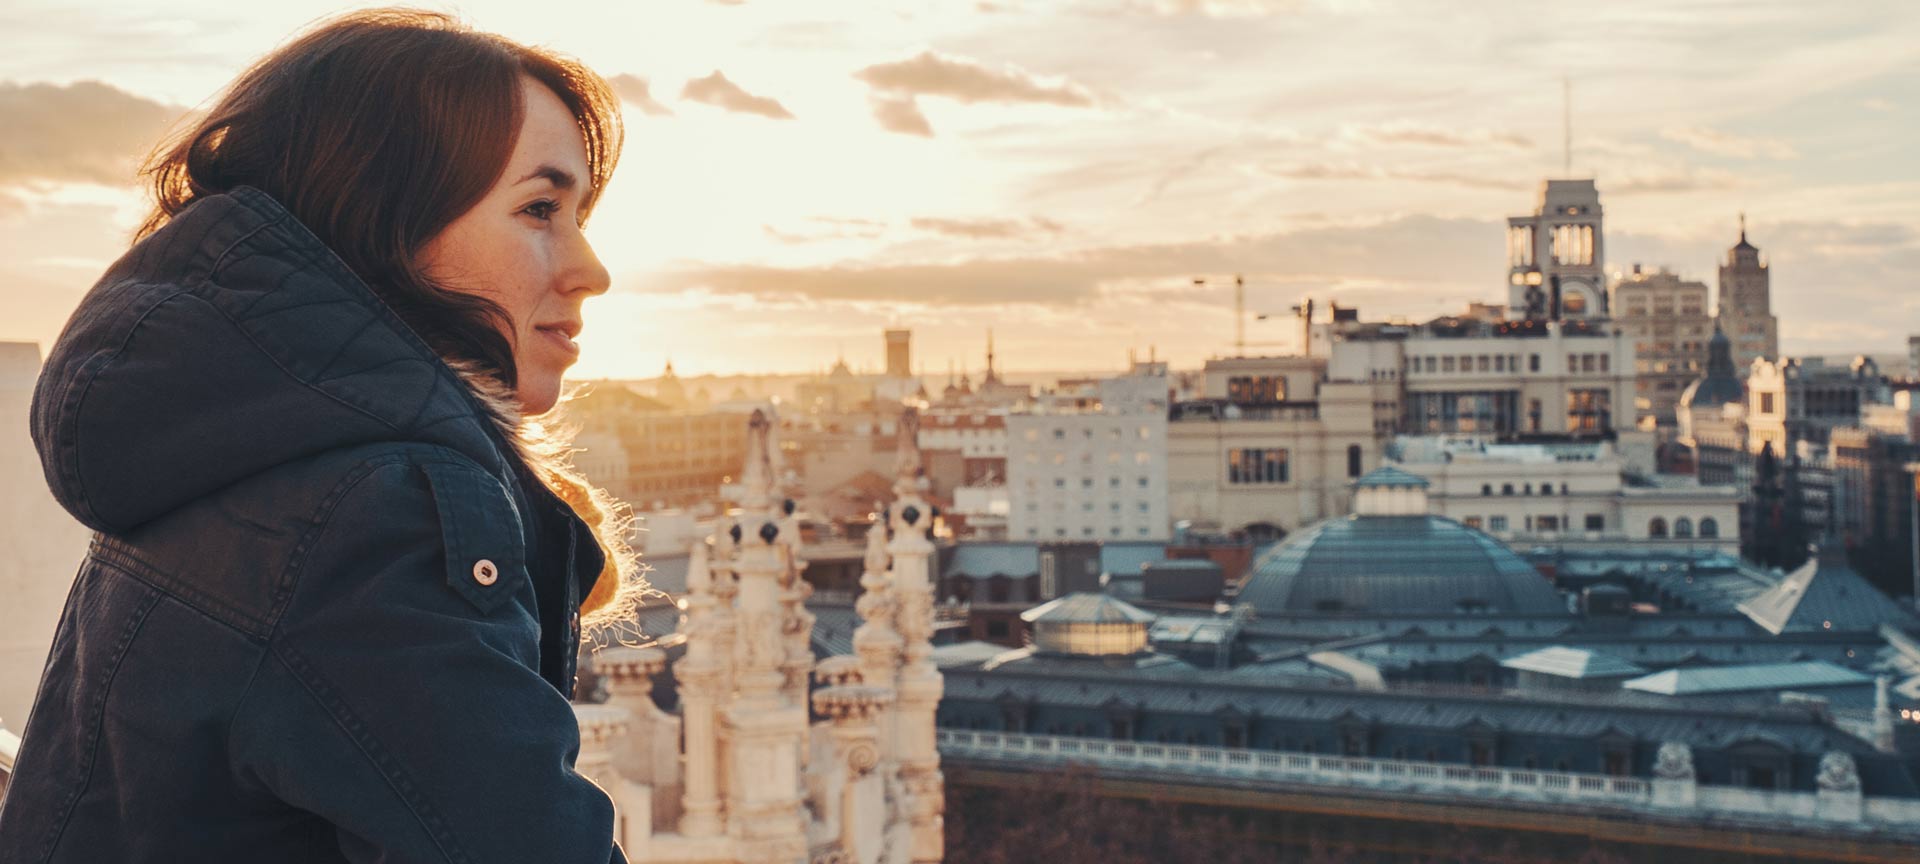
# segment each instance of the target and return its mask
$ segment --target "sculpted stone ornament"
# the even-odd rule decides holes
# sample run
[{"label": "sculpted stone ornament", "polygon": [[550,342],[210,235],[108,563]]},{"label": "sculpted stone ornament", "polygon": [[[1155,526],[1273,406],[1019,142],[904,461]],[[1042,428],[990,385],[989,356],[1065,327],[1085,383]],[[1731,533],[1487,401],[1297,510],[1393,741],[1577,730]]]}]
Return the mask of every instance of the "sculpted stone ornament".
[{"label": "sculpted stone ornament", "polygon": [[1828,751],[1821,758],[1816,779],[1817,788],[1824,792],[1845,792],[1856,793],[1862,788],[1855,760],[1848,754],[1838,751]]},{"label": "sculpted stone ornament", "polygon": [[1673,740],[1662,744],[1658,750],[1653,771],[1657,778],[1669,780],[1694,780],[1696,776],[1690,746]]}]

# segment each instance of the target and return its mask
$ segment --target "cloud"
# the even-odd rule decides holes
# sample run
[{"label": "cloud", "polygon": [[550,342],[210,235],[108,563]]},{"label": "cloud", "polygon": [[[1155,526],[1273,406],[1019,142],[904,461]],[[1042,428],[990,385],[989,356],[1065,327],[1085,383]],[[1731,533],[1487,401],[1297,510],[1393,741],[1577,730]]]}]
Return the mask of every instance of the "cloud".
[{"label": "cloud", "polygon": [[881,127],[897,133],[932,136],[932,127],[916,102],[920,96],[945,97],[961,103],[1037,104],[1070,107],[1091,107],[1096,100],[1090,90],[1072,81],[1044,81],[1011,63],[996,69],[969,59],[942,56],[928,50],[912,58],[868,66],[853,74],[872,88],[872,110]]},{"label": "cloud", "polygon": [[1037,234],[1057,234],[1065,231],[1065,226],[1053,220],[1037,216],[1027,220],[1005,219],[963,219],[928,217],[917,217],[910,220],[910,226],[918,230],[947,236],[971,239],[997,239],[1031,237]]},{"label": "cloud", "polygon": [[855,77],[866,82],[877,90],[913,96],[942,96],[964,103],[1032,103],[1079,107],[1092,106],[1095,97],[1085,88],[1072,82],[1044,83],[1025,71],[1010,64],[996,70],[972,60],[939,56],[930,50],[908,60],[872,65],[855,73]]},{"label": "cloud", "polygon": [[1789,143],[1775,139],[1739,136],[1705,127],[1686,127],[1661,131],[1661,137],[1687,146],[1702,153],[1744,159],[1790,160],[1798,158],[1798,153]]},{"label": "cloud", "polygon": [[773,119],[795,119],[793,115],[776,100],[751,94],[726,78],[719,70],[705,77],[689,81],[682,90],[681,98],[704,103],[735,112],[752,114]]},{"label": "cloud", "polygon": [[81,81],[69,85],[0,83],[0,127],[8,130],[0,139],[0,185],[34,181],[79,182],[123,187],[134,181],[139,160],[157,143],[169,124],[185,111],[180,108],[160,104],[96,81]]},{"label": "cloud", "polygon": [[751,265],[697,265],[653,274],[638,286],[649,291],[699,290],[764,297],[798,297],[819,301],[885,302],[948,305],[1018,304],[1055,307],[1083,305],[1107,295],[1117,285],[1147,281],[1150,295],[1171,299],[1193,299],[1191,276],[1210,273],[1246,272],[1249,284],[1362,282],[1380,284],[1384,293],[1404,286],[1407,295],[1430,299],[1434,287],[1484,283],[1489,298],[1500,293],[1502,222],[1407,215],[1379,223],[1318,226],[1292,231],[1166,243],[1097,247],[1055,256],[982,257],[942,263],[854,264],[791,268]]},{"label": "cloud", "polygon": [[622,73],[612,77],[609,82],[621,100],[634,105],[650,116],[670,116],[674,113],[666,106],[655,99],[650,93],[650,86],[648,80],[634,75]]},{"label": "cloud", "polygon": [[1240,18],[1266,17],[1286,12],[1296,12],[1306,4],[1300,0],[1131,0],[1118,8],[1125,13],[1169,17]]},{"label": "cloud", "polygon": [[1651,193],[1670,193],[1725,190],[1739,187],[1750,179],[1734,172],[1717,169],[1701,169],[1688,166],[1670,167],[1632,167],[1620,172],[1598,171],[1596,179],[1605,194],[1627,195]]},{"label": "cloud", "polygon": [[1861,106],[1869,110],[1882,113],[1890,113],[1896,110],[1896,105],[1889,100],[1878,97],[1870,97],[1861,101]]},{"label": "cloud", "polygon": [[1296,162],[1292,163],[1275,163],[1259,166],[1260,173],[1280,179],[1343,181],[1400,181],[1428,183],[1486,189],[1521,189],[1530,186],[1526,181],[1508,176],[1483,176],[1457,172],[1391,168],[1351,162]]},{"label": "cloud", "polygon": [[930,123],[920,110],[915,99],[909,95],[886,93],[875,93],[869,96],[873,114],[882,127],[888,131],[925,137],[931,137],[933,133]]},{"label": "cloud", "polygon": [[1483,129],[1456,129],[1417,123],[1401,122],[1368,126],[1346,126],[1340,135],[1347,140],[1380,146],[1407,146],[1456,149],[1461,148],[1496,148],[1520,150],[1532,149],[1534,144],[1531,139],[1514,132]]}]

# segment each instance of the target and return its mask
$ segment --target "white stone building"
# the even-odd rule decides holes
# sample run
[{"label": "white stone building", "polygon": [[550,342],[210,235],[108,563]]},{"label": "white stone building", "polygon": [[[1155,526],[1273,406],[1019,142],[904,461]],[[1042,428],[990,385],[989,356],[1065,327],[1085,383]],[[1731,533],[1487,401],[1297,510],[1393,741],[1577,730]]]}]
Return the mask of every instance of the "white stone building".
[{"label": "white stone building", "polygon": [[[1380,434],[1392,430],[1393,397],[1390,388],[1369,383],[1326,381],[1327,360],[1315,357],[1239,357],[1208,360],[1204,369],[1206,398],[1177,404],[1167,432],[1169,513],[1172,519],[1206,531],[1243,531],[1255,537],[1278,537],[1319,520],[1349,512],[1350,482],[1378,464]],[[1385,410],[1385,429],[1378,421]]]},{"label": "white stone building", "polygon": [[1659,549],[1709,549],[1735,555],[1739,554],[1739,490],[1732,486],[1702,486],[1689,477],[1635,475],[1612,445],[1605,441],[1540,444],[1498,444],[1472,435],[1397,438],[1387,450],[1400,468],[1428,479],[1431,511],[1484,531],[1517,547],[1618,545],[1625,543]]},{"label": "white stone building", "polygon": [[659,648],[607,648],[593,663],[607,683],[608,702],[575,705],[583,739],[577,769],[605,789],[615,802],[617,838],[634,864],[915,864],[942,861],[944,789],[933,721],[944,680],[932,662],[931,508],[922,496],[925,483],[910,412],[899,436],[895,494],[882,528],[870,532],[852,654],[815,661],[798,522],[776,504],[768,423],[762,414],[753,418],[741,511],[730,526],[692,548],[678,634],[686,649],[671,671],[678,698],[677,713],[662,711],[653,700],[654,678],[667,669],[667,653]]},{"label": "white stone building", "polygon": [[1030,410],[1007,416],[1008,539],[1166,539],[1169,535],[1167,437],[1168,430],[1167,371],[1165,363],[1140,363],[1128,374],[1092,385],[1041,397]]}]

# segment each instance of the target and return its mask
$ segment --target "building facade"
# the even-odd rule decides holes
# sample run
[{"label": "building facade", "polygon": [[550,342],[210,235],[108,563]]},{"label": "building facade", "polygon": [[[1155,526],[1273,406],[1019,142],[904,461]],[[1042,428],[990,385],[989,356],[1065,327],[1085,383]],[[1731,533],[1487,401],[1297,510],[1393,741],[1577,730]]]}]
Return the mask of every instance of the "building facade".
[{"label": "building facade", "polygon": [[1509,299],[1507,316],[1511,319],[1537,321],[1607,318],[1609,313],[1605,287],[1603,213],[1594,180],[1545,180],[1535,213],[1508,218]]},{"label": "building facade", "polygon": [[1071,391],[1044,395],[1030,409],[1007,415],[1008,539],[1165,539],[1168,535],[1168,414],[1165,364],[1137,364],[1130,374]]},{"label": "building facade", "polygon": [[1325,381],[1326,360],[1312,357],[1245,357],[1208,360],[1205,369],[1205,399],[1175,403],[1168,427],[1169,511],[1172,519],[1197,531],[1240,532],[1261,539],[1278,537],[1348,509],[1351,481],[1379,464],[1380,440],[1375,422],[1376,388],[1371,384]]},{"label": "building facade", "polygon": [[1771,310],[1770,293],[1770,268],[1761,251],[1748,240],[1744,215],[1742,215],[1739,241],[1728,250],[1719,272],[1718,318],[1723,329],[1733,341],[1733,355],[1737,368],[1746,369],[1757,359],[1780,360],[1778,341],[1778,320]]},{"label": "building facade", "polygon": [[566,405],[567,418],[578,424],[576,465],[614,496],[640,510],[687,505],[710,501],[722,483],[734,474],[745,455],[744,415],[733,411],[693,411],[676,409],[617,383],[600,384]]},{"label": "building facade", "polygon": [[1518,548],[1569,548],[1621,546],[1643,549],[1675,548],[1738,554],[1740,541],[1739,490],[1733,486],[1706,486],[1691,477],[1660,475],[1649,477],[1632,475],[1616,450],[1607,442],[1503,444],[1469,436],[1398,438],[1387,451],[1399,467],[1428,479],[1431,512],[1486,532]]},{"label": "building facade", "polygon": [[1635,345],[1635,390],[1633,401],[1636,422],[1646,428],[1672,428],[1678,425],[1677,408],[1681,392],[1703,372],[1713,327],[1707,286],[1702,282],[1686,280],[1666,270],[1644,272],[1636,265],[1630,275],[1614,283],[1612,304],[1616,325]]}]

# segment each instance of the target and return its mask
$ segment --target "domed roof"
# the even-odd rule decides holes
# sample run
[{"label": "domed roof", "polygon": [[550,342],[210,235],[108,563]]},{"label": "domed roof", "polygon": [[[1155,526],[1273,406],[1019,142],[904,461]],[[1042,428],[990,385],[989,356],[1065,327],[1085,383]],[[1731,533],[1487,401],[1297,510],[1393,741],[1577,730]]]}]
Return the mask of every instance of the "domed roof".
[{"label": "domed roof", "polygon": [[1569,614],[1564,599],[1531,565],[1495,538],[1447,518],[1429,515],[1355,516],[1327,520],[1295,533],[1261,558],[1240,591],[1235,605],[1251,605],[1256,612],[1271,615],[1322,612],[1381,614],[1453,614],[1461,612]]},{"label": "domed roof", "polygon": [[1709,408],[1745,401],[1745,388],[1735,372],[1731,354],[1731,343],[1716,321],[1714,334],[1709,343],[1709,357],[1706,375],[1689,384],[1679,398],[1679,409],[1684,412],[1696,407]]}]

